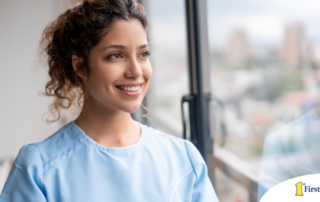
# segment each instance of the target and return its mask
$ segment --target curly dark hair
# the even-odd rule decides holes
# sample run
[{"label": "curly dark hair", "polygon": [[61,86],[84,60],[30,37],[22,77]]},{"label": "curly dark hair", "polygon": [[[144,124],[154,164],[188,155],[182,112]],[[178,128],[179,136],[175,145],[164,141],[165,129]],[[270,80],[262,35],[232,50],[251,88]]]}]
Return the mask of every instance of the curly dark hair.
[{"label": "curly dark hair", "polygon": [[41,52],[46,54],[47,63],[49,67],[49,71],[50,81],[46,83],[44,95],[54,97],[54,102],[49,106],[49,110],[55,119],[46,121],[51,122],[57,121],[60,117],[60,110],[69,108],[78,97],[79,107],[85,91],[84,83],[74,70],[72,64],[72,55],[75,55],[83,59],[83,65],[76,70],[90,74],[89,61],[89,53],[92,48],[98,44],[101,39],[111,28],[114,23],[120,20],[127,20],[135,19],[139,20],[148,34],[149,24],[149,20],[144,10],[143,6],[133,0],[83,0],[83,3],[71,9],[69,9],[46,27],[43,32],[40,44]]}]

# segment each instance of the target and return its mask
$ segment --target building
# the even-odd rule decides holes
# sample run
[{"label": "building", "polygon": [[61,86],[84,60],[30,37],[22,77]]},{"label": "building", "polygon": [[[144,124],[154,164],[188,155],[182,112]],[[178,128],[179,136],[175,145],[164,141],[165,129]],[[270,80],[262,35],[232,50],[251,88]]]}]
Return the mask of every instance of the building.
[{"label": "building", "polygon": [[237,29],[233,30],[227,43],[226,50],[226,54],[225,54],[227,62],[233,65],[240,65],[244,63],[249,59],[251,54],[249,41],[247,35],[245,31],[240,29]]},{"label": "building", "polygon": [[306,66],[308,60],[307,55],[307,44],[306,33],[304,25],[300,24],[292,24],[288,26],[287,26],[285,30],[284,36],[283,47],[282,45],[281,55],[282,59],[288,64],[295,67],[301,67],[301,68]]}]

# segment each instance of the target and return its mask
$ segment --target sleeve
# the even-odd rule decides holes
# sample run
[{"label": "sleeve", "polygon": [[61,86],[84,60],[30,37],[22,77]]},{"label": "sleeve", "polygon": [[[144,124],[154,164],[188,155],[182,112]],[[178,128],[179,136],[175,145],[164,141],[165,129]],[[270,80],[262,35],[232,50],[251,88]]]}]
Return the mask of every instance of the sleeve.
[{"label": "sleeve", "polygon": [[45,202],[46,198],[44,193],[43,182],[43,166],[42,161],[40,155],[38,151],[34,146],[30,145],[26,145],[21,148],[17,157],[15,160],[0,196],[0,202],[36,202]]},{"label": "sleeve", "polygon": [[196,179],[193,185],[192,202],[217,202],[219,201],[216,194],[208,175],[207,165],[206,164],[200,153],[196,147],[195,148],[194,144],[187,140],[185,140],[185,142],[188,154],[195,173],[196,175]]},{"label": "sleeve", "polygon": [[278,134],[274,133],[268,135],[265,140],[264,144],[261,158],[259,175],[258,190],[258,202],[259,202],[264,194],[271,188],[279,183],[288,179],[287,172],[288,174],[288,170],[286,162],[286,158],[284,158],[284,151],[280,141],[277,137]]}]

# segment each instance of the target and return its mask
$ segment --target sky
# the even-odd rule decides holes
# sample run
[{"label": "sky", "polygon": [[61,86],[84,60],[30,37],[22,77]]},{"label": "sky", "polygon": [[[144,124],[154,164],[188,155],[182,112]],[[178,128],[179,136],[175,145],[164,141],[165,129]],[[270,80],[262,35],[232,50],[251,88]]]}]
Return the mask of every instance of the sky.
[{"label": "sky", "polygon": [[212,44],[218,44],[222,45],[222,42],[226,40],[232,30],[236,28],[245,30],[250,38],[257,43],[266,46],[273,46],[282,42],[285,27],[293,23],[301,23],[305,25],[307,36],[310,41],[320,40],[320,1],[318,0],[241,0],[226,0],[222,1],[214,0],[208,0],[208,17],[209,37]]},{"label": "sky", "polygon": [[[241,29],[245,31],[251,40],[255,43],[264,46],[277,46],[282,43],[285,27],[293,23],[301,23],[305,25],[308,38],[310,42],[320,41],[320,0],[230,0],[207,0],[208,29],[210,44],[213,46],[224,46],[233,29]],[[185,28],[184,0],[150,0],[148,6],[150,13],[151,23],[154,23],[154,31],[160,36],[166,34],[171,33],[170,40],[174,40],[178,43],[185,43],[185,36],[183,36]],[[160,40],[159,43],[163,43],[158,36],[157,41]],[[163,41],[167,39],[162,37]]]}]

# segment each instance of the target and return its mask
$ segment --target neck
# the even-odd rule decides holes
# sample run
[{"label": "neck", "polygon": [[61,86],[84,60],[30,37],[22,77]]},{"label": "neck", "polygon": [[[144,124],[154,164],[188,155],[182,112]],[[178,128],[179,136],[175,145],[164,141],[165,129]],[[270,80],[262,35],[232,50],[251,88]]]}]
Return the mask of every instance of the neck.
[{"label": "neck", "polygon": [[73,122],[79,127],[92,139],[98,143],[104,146],[109,147],[126,147],[134,144],[139,141],[141,132],[140,127],[131,117],[130,113],[115,109],[115,108],[105,106],[105,105],[94,103],[89,102],[91,101],[85,101],[82,111],[78,118]]}]

